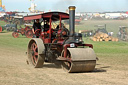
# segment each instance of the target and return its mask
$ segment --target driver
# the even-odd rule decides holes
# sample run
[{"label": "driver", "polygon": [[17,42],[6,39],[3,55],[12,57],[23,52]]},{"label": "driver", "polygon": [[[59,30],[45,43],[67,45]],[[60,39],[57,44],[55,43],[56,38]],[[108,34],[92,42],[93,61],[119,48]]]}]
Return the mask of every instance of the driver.
[{"label": "driver", "polygon": [[61,23],[61,27],[60,26],[60,25],[57,25],[56,29],[58,30],[60,29],[58,28],[63,28],[61,29],[66,28],[64,24],[62,23]]},{"label": "driver", "polygon": [[49,20],[45,21],[44,28],[44,32],[47,32],[49,30],[50,26],[49,25],[49,21],[47,21]]},{"label": "driver", "polygon": [[[34,22],[32,32],[33,30],[34,35],[35,33],[35,31],[38,29],[42,30],[41,29],[41,22],[40,24],[39,19],[36,19]],[[39,38],[39,36],[35,36],[35,35],[33,37]]]}]

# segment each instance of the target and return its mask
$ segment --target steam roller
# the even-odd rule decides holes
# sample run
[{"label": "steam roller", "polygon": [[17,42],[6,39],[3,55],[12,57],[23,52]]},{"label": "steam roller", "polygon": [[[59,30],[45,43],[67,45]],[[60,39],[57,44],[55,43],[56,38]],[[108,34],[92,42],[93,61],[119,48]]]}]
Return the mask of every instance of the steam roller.
[{"label": "steam roller", "polygon": [[[93,49],[93,45],[91,44],[85,44],[82,39],[82,34],[80,33],[76,33],[75,30],[75,6],[70,6],[69,9],[69,14],[61,12],[51,12],[45,13],[38,15],[28,16],[24,17],[26,21],[27,20],[34,19],[34,18],[38,19],[43,18],[44,21],[43,21],[45,24],[48,19],[50,26],[49,30],[45,31],[46,28],[44,26],[44,31],[40,31],[38,38],[33,38],[29,41],[28,48],[28,58],[30,63],[36,68],[37,68],[43,67],[44,62],[51,63],[53,63],[62,67],[65,71],[69,73],[78,72],[89,72],[94,70],[96,65],[96,57],[95,53]],[[64,26],[63,25],[61,20],[67,20],[65,19],[69,19],[69,30]],[[60,22],[58,28],[54,29],[52,29],[52,21],[58,21]]]}]

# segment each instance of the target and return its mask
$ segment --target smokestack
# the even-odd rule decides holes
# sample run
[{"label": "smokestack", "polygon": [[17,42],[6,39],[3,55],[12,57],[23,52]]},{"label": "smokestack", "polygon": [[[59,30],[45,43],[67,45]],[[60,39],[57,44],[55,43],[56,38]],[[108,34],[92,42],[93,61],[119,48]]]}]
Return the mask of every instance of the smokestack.
[{"label": "smokestack", "polygon": [[82,44],[83,43],[82,38],[82,34],[78,33],[75,33],[75,8],[77,7],[73,6],[70,6],[69,9],[69,26],[70,34],[68,40],[66,40],[65,44],[77,43]]},{"label": "smokestack", "polygon": [[75,8],[77,7],[73,6],[69,6],[69,27],[70,33],[70,37],[73,37],[75,34]]}]

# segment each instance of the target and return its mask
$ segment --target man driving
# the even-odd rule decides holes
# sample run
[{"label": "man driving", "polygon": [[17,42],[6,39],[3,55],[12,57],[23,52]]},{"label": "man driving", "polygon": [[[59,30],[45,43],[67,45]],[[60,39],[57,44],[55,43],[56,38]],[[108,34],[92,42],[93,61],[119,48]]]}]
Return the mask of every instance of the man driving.
[{"label": "man driving", "polygon": [[[36,31],[36,30],[40,29],[41,31],[41,22],[40,24],[39,19],[36,19],[34,22],[32,32],[33,30],[34,35],[35,33]],[[39,35],[37,36],[38,35],[34,36],[36,35],[32,36],[38,38],[39,38]]]},{"label": "man driving", "polygon": [[49,20],[45,21],[44,28],[44,32],[47,32],[49,30],[50,26],[49,25],[49,21],[47,21]]}]

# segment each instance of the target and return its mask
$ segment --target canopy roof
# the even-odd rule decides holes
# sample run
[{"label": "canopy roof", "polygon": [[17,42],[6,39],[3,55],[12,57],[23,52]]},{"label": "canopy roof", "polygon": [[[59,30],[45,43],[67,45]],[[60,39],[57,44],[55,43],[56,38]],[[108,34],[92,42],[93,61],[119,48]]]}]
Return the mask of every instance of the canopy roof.
[{"label": "canopy roof", "polygon": [[31,20],[44,18],[42,19],[46,20],[51,18],[53,20],[51,21],[56,21],[60,19],[61,16],[61,20],[68,19],[69,19],[69,14],[62,12],[45,12],[47,13],[38,14],[34,15],[24,16],[24,20]]}]

